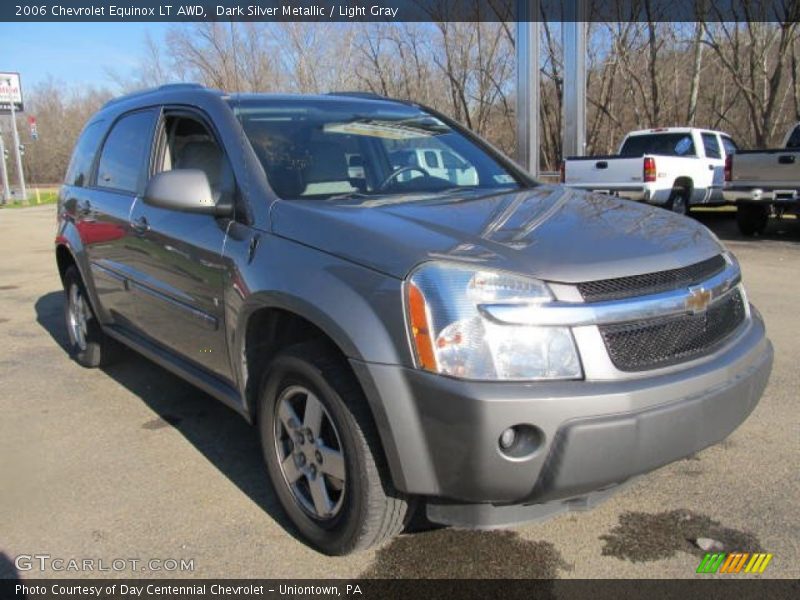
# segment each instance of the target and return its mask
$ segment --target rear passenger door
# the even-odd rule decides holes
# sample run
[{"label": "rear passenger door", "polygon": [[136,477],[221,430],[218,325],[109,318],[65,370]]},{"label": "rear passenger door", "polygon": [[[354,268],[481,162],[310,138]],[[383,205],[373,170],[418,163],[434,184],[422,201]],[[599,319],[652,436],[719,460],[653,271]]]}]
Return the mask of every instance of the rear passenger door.
[{"label": "rear passenger door", "polygon": [[[230,219],[155,207],[138,198],[131,212],[131,225],[134,231],[132,243],[136,246],[134,294],[137,302],[136,316],[138,327],[147,337],[220,378],[230,379],[231,373],[225,338],[223,294],[224,266],[222,254]],[[234,203],[237,191],[232,168],[225,152],[209,121],[199,112],[166,108],[158,124],[151,173],[177,169],[200,169],[206,173],[217,202]]]},{"label": "rear passenger door", "polygon": [[158,112],[152,108],[124,114],[114,122],[104,140],[97,159],[97,165],[89,187],[83,191],[76,205],[76,226],[80,233],[89,262],[98,298],[102,307],[116,324],[128,325],[133,315],[133,304],[126,283],[130,275],[131,249],[128,244],[130,210],[137,195],[142,193],[148,169],[153,132]]}]

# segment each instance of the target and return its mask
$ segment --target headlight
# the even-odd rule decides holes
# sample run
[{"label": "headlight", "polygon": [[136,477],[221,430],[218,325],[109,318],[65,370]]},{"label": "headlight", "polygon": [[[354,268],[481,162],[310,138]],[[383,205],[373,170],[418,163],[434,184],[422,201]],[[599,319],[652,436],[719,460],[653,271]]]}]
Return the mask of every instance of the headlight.
[{"label": "headlight", "polygon": [[517,326],[497,323],[483,316],[480,306],[491,304],[520,304],[531,305],[551,301],[553,297],[546,284],[540,281],[503,272],[478,270],[464,266],[433,262],[424,264],[413,272],[406,283],[406,307],[411,339],[418,367],[437,373],[468,379],[494,380],[577,379],[583,376],[576,348],[569,327]]}]

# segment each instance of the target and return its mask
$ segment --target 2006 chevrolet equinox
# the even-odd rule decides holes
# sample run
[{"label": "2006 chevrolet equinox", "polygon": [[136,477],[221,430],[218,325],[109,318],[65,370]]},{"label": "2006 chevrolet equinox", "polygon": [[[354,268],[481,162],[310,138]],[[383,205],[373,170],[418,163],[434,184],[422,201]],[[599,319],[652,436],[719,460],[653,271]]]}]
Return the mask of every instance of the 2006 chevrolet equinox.
[{"label": "2006 chevrolet equinox", "polygon": [[213,395],[258,426],[269,478],[285,511],[308,542],[325,553],[344,554],[374,545],[400,532],[417,510],[437,524],[492,528],[592,506],[624,482],[724,439],[750,414],[764,390],[772,365],[772,348],[758,312],[747,301],[737,261],[705,227],[685,217],[629,201],[538,183],[482,140],[435,111],[413,104],[358,93],[317,96],[235,95],[181,83],[112,100],[89,120],[76,146],[59,199],[56,259],[66,295],[65,314],[73,356],[84,367],[107,365],[121,341]]}]

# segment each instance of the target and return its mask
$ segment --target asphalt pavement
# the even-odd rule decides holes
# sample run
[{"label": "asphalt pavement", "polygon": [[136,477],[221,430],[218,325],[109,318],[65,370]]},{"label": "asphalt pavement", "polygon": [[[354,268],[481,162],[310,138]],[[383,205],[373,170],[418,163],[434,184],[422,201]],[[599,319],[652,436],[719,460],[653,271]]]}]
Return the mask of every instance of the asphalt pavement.
[{"label": "asphalt pavement", "polygon": [[[123,362],[103,370],[85,370],[67,357],[62,294],[53,255],[54,206],[0,211],[0,576],[39,577],[87,576],[316,578],[339,577],[677,578],[692,577],[704,553],[692,541],[704,537],[722,542],[726,550],[761,551],[775,555],[762,577],[800,578],[800,472],[800,368],[800,222],[773,223],[761,239],[741,239],[731,212],[698,214],[740,259],[750,300],[763,312],[776,352],[774,371],[763,399],[749,419],[723,443],[643,477],[592,512],[564,515],[547,522],[502,531],[480,532],[443,529],[403,535],[379,549],[337,559],[320,555],[297,539],[281,511],[264,472],[256,433],[236,413],[132,351]],[[15,561],[19,555],[94,561],[95,569],[125,559],[125,568],[103,572],[39,571],[37,562]],[[192,572],[172,571],[170,559],[192,561]]]}]

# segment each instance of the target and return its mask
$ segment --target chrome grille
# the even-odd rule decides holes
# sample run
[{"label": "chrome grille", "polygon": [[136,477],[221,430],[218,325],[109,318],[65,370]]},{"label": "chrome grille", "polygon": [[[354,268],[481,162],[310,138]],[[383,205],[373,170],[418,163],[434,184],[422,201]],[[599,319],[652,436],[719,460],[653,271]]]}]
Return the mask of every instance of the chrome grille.
[{"label": "chrome grille", "polygon": [[600,326],[600,331],[613,364],[622,371],[640,371],[663,367],[697,358],[710,353],[724,342],[739,326],[745,320],[746,308],[740,289],[735,289],[713,304],[704,313],[680,315],[635,322]]}]

